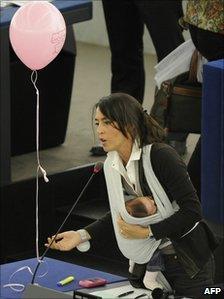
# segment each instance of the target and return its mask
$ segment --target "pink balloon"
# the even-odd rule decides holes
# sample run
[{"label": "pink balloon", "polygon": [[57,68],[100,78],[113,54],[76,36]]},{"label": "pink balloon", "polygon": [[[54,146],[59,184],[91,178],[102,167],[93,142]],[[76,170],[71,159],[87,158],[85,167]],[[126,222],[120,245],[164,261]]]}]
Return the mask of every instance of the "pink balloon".
[{"label": "pink balloon", "polygon": [[31,1],[18,9],[11,20],[9,36],[13,49],[21,61],[28,67],[33,70],[43,69],[47,65],[58,55],[62,48],[66,37],[66,27],[64,19],[61,13],[55,6],[48,2],[44,1]]}]

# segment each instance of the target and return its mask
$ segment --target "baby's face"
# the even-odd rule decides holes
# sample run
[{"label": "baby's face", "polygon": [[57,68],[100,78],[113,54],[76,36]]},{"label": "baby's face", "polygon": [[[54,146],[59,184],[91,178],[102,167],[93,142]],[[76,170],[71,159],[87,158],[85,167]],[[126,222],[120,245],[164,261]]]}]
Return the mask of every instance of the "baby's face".
[{"label": "baby's face", "polygon": [[157,208],[154,201],[152,197],[138,197],[134,199],[127,202],[126,203],[126,208],[129,214],[135,217],[144,217],[152,215],[156,213],[157,209]]}]

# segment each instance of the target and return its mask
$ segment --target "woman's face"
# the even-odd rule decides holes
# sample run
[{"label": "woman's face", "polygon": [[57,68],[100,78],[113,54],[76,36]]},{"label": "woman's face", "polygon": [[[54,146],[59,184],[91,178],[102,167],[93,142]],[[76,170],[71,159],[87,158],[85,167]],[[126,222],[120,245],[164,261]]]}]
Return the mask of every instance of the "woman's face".
[{"label": "woman's face", "polygon": [[117,128],[117,123],[115,122],[113,123],[102,114],[99,108],[97,108],[96,111],[95,119],[95,123],[97,127],[97,133],[104,150],[107,152],[112,151],[116,151],[121,154],[123,154],[132,147],[132,142],[131,137],[128,138],[123,135],[121,131]]}]

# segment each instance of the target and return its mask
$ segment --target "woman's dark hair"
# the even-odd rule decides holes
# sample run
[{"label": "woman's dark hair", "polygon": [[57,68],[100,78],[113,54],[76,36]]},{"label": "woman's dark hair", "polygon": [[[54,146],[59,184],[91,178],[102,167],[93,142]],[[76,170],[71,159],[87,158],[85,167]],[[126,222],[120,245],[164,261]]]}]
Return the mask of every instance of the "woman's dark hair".
[{"label": "woman's dark hair", "polygon": [[165,136],[164,131],[154,119],[144,111],[140,103],[133,97],[127,94],[123,93],[112,93],[111,95],[101,98],[98,103],[94,107],[93,114],[98,107],[103,115],[111,121],[117,123],[118,128],[122,133],[126,137],[128,137],[127,131],[129,133],[133,141],[137,138],[139,142],[139,147],[149,144],[157,142],[163,142]]}]

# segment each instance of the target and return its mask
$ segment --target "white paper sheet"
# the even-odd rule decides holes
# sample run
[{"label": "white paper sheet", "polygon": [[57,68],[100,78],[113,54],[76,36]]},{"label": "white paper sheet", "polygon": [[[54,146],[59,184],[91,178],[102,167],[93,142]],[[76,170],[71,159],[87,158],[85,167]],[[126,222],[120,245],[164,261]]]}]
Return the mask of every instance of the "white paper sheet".
[{"label": "white paper sheet", "polygon": [[[123,297],[125,299],[132,299],[142,294],[146,294],[146,296],[140,298],[143,299],[151,299],[151,293],[149,290],[143,289],[138,289],[134,288],[129,284],[128,284],[123,286],[107,289],[109,290],[104,290],[100,291],[100,290],[93,292],[91,292],[91,294],[102,297],[102,298],[109,299],[120,298],[117,296],[119,295],[126,292],[134,290],[133,291],[135,292],[127,296]],[[122,299],[123,298],[121,296],[120,299]]]},{"label": "white paper sheet", "polygon": [[160,89],[160,87],[162,82],[166,80],[170,79],[176,76],[189,70],[190,63],[193,52],[195,49],[195,47],[191,39],[189,39],[178,47],[168,55],[155,66],[156,72],[155,78],[156,84]]}]

